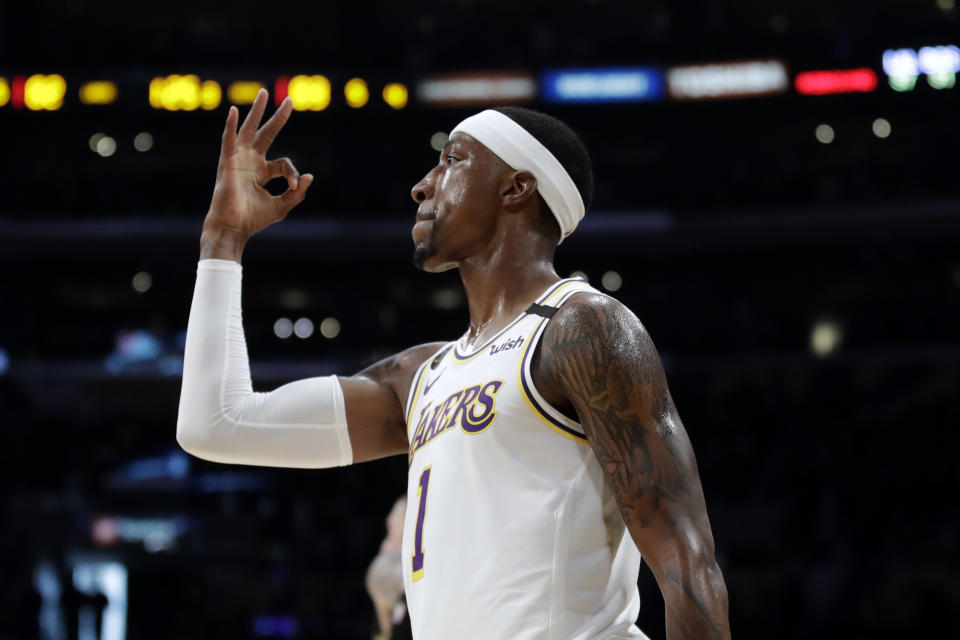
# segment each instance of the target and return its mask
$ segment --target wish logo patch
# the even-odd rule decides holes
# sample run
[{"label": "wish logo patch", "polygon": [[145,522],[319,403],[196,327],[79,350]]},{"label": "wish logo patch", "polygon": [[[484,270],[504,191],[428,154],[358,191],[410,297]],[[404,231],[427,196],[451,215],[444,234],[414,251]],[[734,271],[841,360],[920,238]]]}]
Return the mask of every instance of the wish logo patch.
[{"label": "wish logo patch", "polygon": [[520,347],[524,342],[524,337],[522,336],[511,338],[500,344],[491,346],[490,351],[491,356],[505,351]]}]

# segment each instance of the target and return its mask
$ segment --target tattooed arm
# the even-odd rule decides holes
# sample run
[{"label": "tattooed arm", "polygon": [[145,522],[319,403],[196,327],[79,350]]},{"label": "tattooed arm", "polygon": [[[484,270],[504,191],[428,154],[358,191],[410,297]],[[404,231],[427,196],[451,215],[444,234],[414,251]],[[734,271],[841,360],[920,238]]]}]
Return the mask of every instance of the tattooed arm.
[{"label": "tattooed arm", "polygon": [[547,400],[576,413],[600,463],[634,542],[651,568],[665,600],[667,639],[726,639],[730,637],[726,586],[715,559],[713,539],[693,451],[670,395],[661,363],[652,341],[638,319],[626,307],[609,297],[593,294],[579,294],[561,308],[547,326],[535,370],[536,383]]}]

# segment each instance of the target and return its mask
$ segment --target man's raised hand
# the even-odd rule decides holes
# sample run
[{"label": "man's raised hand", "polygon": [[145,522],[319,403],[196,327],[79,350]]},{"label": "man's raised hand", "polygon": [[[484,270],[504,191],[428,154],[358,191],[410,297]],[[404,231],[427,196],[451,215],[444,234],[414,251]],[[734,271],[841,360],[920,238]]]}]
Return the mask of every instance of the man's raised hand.
[{"label": "man's raised hand", "polygon": [[[288,97],[261,128],[260,124],[269,97],[265,90],[260,90],[246,118],[237,131],[239,112],[235,106],[230,107],[223,135],[215,188],[210,208],[204,222],[201,243],[201,258],[221,258],[239,261],[243,246],[249,237],[273,223],[282,220],[294,206],[303,200],[313,179],[311,174],[300,175],[289,157],[267,161],[265,155],[271,144],[288,119],[292,109],[292,100]],[[279,177],[286,178],[288,189],[278,196],[271,195],[263,186],[270,180]]]}]

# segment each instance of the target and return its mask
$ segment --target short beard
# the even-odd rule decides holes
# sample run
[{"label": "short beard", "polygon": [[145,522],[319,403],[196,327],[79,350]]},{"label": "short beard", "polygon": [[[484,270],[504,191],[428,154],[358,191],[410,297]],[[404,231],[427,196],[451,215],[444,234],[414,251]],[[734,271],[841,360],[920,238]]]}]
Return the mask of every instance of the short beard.
[{"label": "short beard", "polygon": [[434,222],[431,226],[430,236],[426,246],[420,246],[416,247],[413,257],[413,263],[416,268],[421,271],[425,271],[424,265],[429,258],[435,255],[437,251],[436,234],[436,223]]}]

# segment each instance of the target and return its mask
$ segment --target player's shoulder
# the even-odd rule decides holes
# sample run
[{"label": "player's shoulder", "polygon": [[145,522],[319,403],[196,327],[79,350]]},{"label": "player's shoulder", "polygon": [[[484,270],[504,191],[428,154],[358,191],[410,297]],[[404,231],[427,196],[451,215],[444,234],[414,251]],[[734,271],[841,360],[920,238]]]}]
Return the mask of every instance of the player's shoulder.
[{"label": "player's shoulder", "polygon": [[630,308],[612,296],[593,290],[579,292],[572,295],[558,308],[548,326],[552,325],[559,326],[566,325],[581,326],[585,329],[595,329],[615,325],[624,328],[635,328],[643,331],[643,326],[639,319]]},{"label": "player's shoulder", "polygon": [[406,388],[422,363],[433,356],[449,343],[441,342],[434,342],[417,345],[391,355],[365,368],[359,375],[379,383],[388,385],[398,389]]},{"label": "player's shoulder", "polygon": [[559,307],[546,327],[543,338],[545,350],[570,347],[599,349],[603,351],[627,349],[638,343],[647,343],[650,339],[645,328],[635,313],[627,306],[615,298],[594,290],[579,292],[571,296]]},{"label": "player's shoulder", "polygon": [[416,345],[398,353],[393,357],[396,359],[398,368],[412,372],[416,370],[423,362],[437,354],[451,343],[447,342],[432,342]]}]

